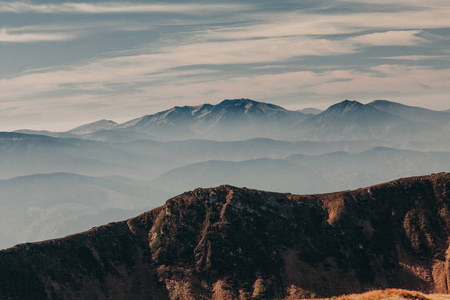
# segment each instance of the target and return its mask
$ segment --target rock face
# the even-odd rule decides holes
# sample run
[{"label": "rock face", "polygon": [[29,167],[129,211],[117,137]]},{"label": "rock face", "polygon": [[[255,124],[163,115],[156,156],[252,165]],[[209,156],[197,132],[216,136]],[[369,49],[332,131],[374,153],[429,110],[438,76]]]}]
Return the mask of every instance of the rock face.
[{"label": "rock face", "polygon": [[437,293],[449,293],[450,174],[441,173],[428,176],[408,178],[357,190],[318,195],[299,196],[224,186],[210,189],[198,189],[168,200],[164,206],[123,222],[113,223],[61,239],[32,244],[22,244],[0,252],[0,299],[232,299],[326,297],[347,293],[356,293],[375,288],[400,288]]}]

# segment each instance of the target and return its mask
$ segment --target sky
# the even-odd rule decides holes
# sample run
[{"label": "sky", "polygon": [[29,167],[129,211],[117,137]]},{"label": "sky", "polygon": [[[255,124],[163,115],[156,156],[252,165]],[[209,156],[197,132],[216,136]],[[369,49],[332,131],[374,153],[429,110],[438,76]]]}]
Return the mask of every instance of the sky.
[{"label": "sky", "polygon": [[373,100],[382,99],[438,110],[450,110],[450,0],[339,0],[331,1],[315,0],[181,1],[0,1],[0,132],[26,128],[40,130],[64,131],[89,122],[106,119],[122,122],[176,106],[220,103],[223,99],[246,98],[271,103],[295,110],[310,107],[325,109],[332,104],[348,99],[367,103]]}]

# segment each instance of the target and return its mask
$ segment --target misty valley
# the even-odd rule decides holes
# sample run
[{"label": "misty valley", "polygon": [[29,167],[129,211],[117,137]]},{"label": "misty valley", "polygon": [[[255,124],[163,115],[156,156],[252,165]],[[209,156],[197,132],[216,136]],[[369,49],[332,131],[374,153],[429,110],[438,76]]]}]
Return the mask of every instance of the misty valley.
[{"label": "misty valley", "polygon": [[164,204],[166,200],[184,192],[201,187],[206,188],[227,184],[233,186],[295,194],[319,194],[360,188],[404,177],[430,174],[450,171],[450,112],[425,109],[383,100],[378,100],[365,104],[355,101],[340,102],[323,111],[317,110],[291,111],[275,105],[247,99],[222,100],[218,105],[208,104],[178,107],[118,124],[112,121],[103,120],[84,125],[65,132],[23,130],[0,133],[0,206],[0,248],[6,248],[21,243],[45,240],[69,235],[111,222],[127,219]]}]

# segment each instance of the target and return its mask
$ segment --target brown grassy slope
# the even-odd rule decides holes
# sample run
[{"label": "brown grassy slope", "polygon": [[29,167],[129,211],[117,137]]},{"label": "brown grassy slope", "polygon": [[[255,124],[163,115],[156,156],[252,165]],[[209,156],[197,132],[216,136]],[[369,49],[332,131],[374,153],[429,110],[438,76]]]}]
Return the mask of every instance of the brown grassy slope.
[{"label": "brown grassy slope", "polygon": [[425,294],[418,292],[399,289],[388,289],[384,290],[377,290],[371,291],[361,294],[357,294],[343,295],[338,297],[326,298],[320,300],[401,300],[405,299],[422,300],[446,300],[450,299],[450,295],[438,294]]}]

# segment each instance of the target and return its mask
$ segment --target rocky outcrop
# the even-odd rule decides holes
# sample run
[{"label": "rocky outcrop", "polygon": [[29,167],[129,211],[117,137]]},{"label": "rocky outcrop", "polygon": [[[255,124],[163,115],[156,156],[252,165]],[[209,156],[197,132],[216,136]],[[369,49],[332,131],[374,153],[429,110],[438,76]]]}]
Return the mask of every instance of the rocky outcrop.
[{"label": "rocky outcrop", "polygon": [[357,190],[306,196],[276,193],[226,186],[209,189],[198,189],[168,200],[164,206],[124,222],[114,223],[61,239],[32,244],[23,244],[0,252],[0,297],[7,299],[125,299],[228,299],[325,297],[342,294],[357,293],[376,288],[400,288],[435,293],[449,293],[450,174],[441,173],[428,176],[408,178]]}]

